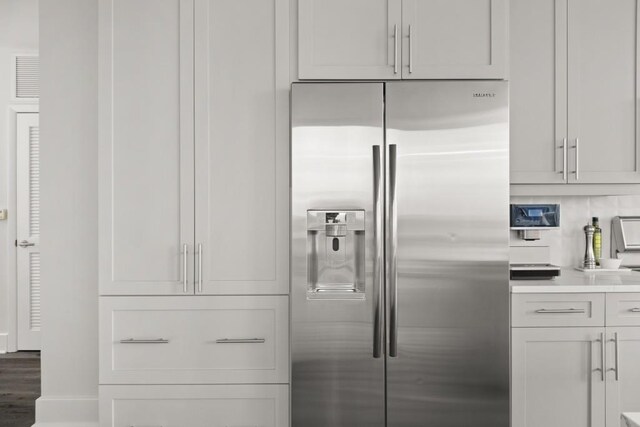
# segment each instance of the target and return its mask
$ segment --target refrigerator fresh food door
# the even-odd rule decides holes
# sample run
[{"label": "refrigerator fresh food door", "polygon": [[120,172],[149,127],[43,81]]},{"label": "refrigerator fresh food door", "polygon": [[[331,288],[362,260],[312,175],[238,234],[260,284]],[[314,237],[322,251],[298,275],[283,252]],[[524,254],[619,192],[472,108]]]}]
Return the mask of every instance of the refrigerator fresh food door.
[{"label": "refrigerator fresh food door", "polygon": [[392,427],[509,427],[509,327],[508,240],[509,187],[508,144],[508,88],[506,82],[476,81],[392,82],[386,85],[387,191],[387,326],[388,340],[387,371],[387,426]]},{"label": "refrigerator fresh food door", "polygon": [[383,427],[385,423],[384,376],[383,253],[384,187],[383,164],[384,146],[383,113],[383,83],[301,83],[292,85],[291,260],[291,287],[292,427]]}]

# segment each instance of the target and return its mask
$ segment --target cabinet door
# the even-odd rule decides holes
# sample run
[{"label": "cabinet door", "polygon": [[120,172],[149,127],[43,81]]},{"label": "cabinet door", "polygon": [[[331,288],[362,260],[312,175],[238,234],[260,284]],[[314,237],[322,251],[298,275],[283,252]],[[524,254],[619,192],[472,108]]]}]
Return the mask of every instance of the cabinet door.
[{"label": "cabinet door", "polygon": [[571,144],[570,167],[571,173],[569,178],[571,183],[640,183],[640,149],[637,126],[638,112],[638,8],[638,0],[569,0],[568,16],[569,34],[569,107],[569,136]]},{"label": "cabinet door", "polygon": [[299,29],[298,46],[299,68],[298,73],[300,79],[400,79],[400,60],[401,0],[298,0]]},{"label": "cabinet door", "polygon": [[[190,282],[185,288],[185,273],[191,274],[184,259],[183,247],[192,250],[194,233],[193,100],[193,0],[100,0],[100,39],[100,125],[99,242],[100,248],[99,263],[100,293],[105,294],[174,294],[192,291]],[[67,161],[74,161],[73,153],[69,153]],[[93,236],[86,236],[89,245]]]},{"label": "cabinet door", "polygon": [[196,0],[196,242],[196,294],[288,294],[288,244],[289,192],[288,115],[289,87],[288,0]]},{"label": "cabinet door", "polygon": [[510,0],[510,156],[511,184],[565,183],[568,178],[568,147],[566,143],[567,131],[567,69],[566,64],[567,46],[567,0]]},{"label": "cabinet door", "polygon": [[402,79],[506,79],[507,33],[507,0],[402,0],[403,42]]},{"label": "cabinet door", "polygon": [[620,427],[621,414],[625,412],[640,412],[640,328],[634,327],[622,327],[618,328],[607,328],[607,382],[606,397],[607,427]]},{"label": "cabinet door", "polygon": [[168,386],[100,386],[100,427],[178,426],[191,427],[282,427],[289,425],[288,385],[191,385],[185,386],[172,385]]},{"label": "cabinet door", "polygon": [[605,420],[605,385],[601,370],[603,364],[601,336],[605,333],[603,328],[513,328],[512,332],[512,427],[603,427]]}]

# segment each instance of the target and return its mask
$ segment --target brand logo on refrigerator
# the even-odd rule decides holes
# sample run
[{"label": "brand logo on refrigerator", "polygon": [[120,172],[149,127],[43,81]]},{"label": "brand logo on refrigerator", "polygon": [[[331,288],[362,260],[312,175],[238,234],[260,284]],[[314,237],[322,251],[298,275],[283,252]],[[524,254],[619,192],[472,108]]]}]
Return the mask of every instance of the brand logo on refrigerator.
[{"label": "brand logo on refrigerator", "polygon": [[473,97],[476,98],[491,98],[495,97],[495,93],[483,92],[481,93],[473,93]]}]

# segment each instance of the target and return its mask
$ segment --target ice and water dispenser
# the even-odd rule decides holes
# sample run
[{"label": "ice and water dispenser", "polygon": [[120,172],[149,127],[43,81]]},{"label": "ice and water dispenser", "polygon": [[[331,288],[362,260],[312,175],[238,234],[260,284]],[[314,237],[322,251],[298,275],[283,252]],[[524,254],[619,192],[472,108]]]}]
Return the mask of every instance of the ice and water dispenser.
[{"label": "ice and water dispenser", "polygon": [[364,298],[365,288],[365,210],[307,210],[307,246],[308,298]]}]

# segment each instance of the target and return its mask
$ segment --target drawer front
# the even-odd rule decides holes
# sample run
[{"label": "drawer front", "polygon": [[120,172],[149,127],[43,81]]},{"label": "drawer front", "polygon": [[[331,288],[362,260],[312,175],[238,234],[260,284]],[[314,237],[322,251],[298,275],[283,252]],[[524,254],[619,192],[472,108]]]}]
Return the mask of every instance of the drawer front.
[{"label": "drawer front", "polygon": [[608,293],[606,296],[606,326],[640,326],[640,293]]},{"label": "drawer front", "polygon": [[168,386],[100,386],[100,427],[141,427],[160,426],[217,427],[282,427],[288,425],[288,385],[194,385],[190,386],[178,385]]},{"label": "drawer front", "polygon": [[604,294],[599,293],[587,294],[569,293],[571,294],[512,294],[512,327],[594,326],[604,326],[605,300]]},{"label": "drawer front", "polygon": [[288,296],[224,297],[198,297],[101,297],[100,348],[100,384],[204,384],[227,383],[288,383]]}]

